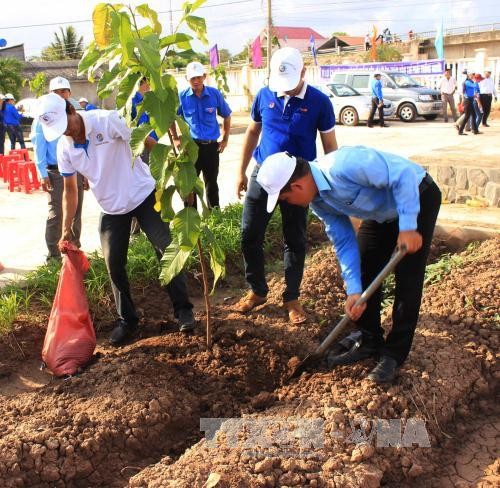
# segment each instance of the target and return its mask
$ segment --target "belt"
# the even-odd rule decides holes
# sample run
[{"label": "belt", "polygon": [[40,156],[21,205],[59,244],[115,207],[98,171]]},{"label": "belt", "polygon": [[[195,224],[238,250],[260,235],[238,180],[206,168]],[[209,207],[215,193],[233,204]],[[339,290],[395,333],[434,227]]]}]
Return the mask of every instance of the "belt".
[{"label": "belt", "polygon": [[48,165],[45,167],[49,170],[58,170],[58,165]]},{"label": "belt", "polygon": [[194,141],[198,144],[205,145],[217,143],[217,140],[208,140],[194,139]]},{"label": "belt", "polygon": [[422,193],[430,187],[434,182],[433,178],[427,173],[426,173],[419,186],[419,191],[420,195]]}]

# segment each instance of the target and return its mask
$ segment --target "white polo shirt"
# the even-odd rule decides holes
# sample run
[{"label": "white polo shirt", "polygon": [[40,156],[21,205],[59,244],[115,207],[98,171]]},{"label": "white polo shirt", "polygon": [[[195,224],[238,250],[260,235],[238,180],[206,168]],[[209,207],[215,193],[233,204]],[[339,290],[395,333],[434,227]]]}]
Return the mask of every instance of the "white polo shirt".
[{"label": "white polo shirt", "polygon": [[62,136],[59,140],[57,148],[57,158],[60,172],[64,177],[79,172],[89,180],[89,186],[102,209],[105,213],[118,215],[130,212],[143,202],[155,187],[155,182],[147,165],[138,157],[134,162],[129,144],[131,134],[131,130],[116,111],[98,110],[79,112],[84,121],[86,137],[88,143],[87,147],[76,147],[72,138],[68,136]]}]

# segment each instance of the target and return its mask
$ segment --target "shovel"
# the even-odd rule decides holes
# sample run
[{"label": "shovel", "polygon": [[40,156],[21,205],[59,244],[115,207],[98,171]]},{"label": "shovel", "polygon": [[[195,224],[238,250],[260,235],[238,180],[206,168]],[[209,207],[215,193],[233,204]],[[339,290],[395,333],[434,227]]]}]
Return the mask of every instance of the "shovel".
[{"label": "shovel", "polygon": [[[315,364],[319,360],[321,359],[327,350],[335,340],[339,337],[351,320],[346,314],[317,348],[316,350],[305,357],[294,369],[288,378],[291,379],[297,377],[304,371]],[[400,246],[386,265],[363,293],[359,299],[355,302],[355,307],[364,304],[379,287],[388,274],[392,271],[405,255],[407,251],[406,246]]]}]

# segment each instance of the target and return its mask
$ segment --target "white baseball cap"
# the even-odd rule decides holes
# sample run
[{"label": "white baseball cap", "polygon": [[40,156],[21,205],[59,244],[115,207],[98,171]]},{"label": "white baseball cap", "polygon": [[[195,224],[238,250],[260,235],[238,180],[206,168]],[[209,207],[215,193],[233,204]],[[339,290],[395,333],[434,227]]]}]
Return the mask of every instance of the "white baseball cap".
[{"label": "white baseball cap", "polygon": [[295,169],[297,161],[295,157],[285,152],[280,152],[267,157],[262,164],[257,175],[257,181],[268,194],[267,209],[268,213],[273,212],[279,198],[280,192],[290,179]]},{"label": "white baseball cap", "polygon": [[4,99],[7,100],[15,100],[15,97],[10,93],[8,93],[4,95]]},{"label": "white baseball cap", "polygon": [[66,131],[68,122],[66,111],[66,101],[58,95],[54,93],[50,93],[39,98],[38,113],[38,119],[41,124],[44,135],[48,142],[58,139]]},{"label": "white baseball cap", "polygon": [[187,80],[189,80],[194,77],[203,76],[205,73],[205,69],[203,65],[199,62],[190,62],[186,67],[186,76]]},{"label": "white baseball cap", "polygon": [[271,57],[270,68],[269,87],[271,91],[278,92],[284,92],[292,90],[296,88],[300,81],[303,67],[303,61],[302,56],[299,50],[291,47],[285,47],[277,50]]},{"label": "white baseball cap", "polygon": [[65,78],[59,76],[50,80],[49,87],[49,91],[54,91],[58,89],[66,89],[70,90],[71,89],[69,81]]},{"label": "white baseball cap", "polygon": [[84,102],[89,103],[87,99],[85,97],[81,97],[78,101],[79,103]]}]

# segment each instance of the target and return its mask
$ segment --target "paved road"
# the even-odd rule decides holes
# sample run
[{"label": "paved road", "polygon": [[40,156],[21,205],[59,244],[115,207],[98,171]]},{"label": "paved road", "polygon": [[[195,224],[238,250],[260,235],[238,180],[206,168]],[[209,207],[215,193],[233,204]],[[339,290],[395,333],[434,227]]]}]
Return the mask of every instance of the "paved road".
[{"label": "paved road", "polygon": [[[418,154],[430,154],[435,161],[436,155],[452,153],[465,157],[473,155],[480,161],[482,156],[489,158],[500,153],[500,120],[493,121],[491,128],[485,128],[484,133],[478,136],[458,137],[452,123],[445,124],[439,121],[428,122],[423,120],[408,124],[398,121],[390,121],[390,127],[386,128],[351,127],[337,126],[337,139],[340,145],[364,144],[383,150],[396,152],[408,157]],[[4,281],[44,263],[46,251],[44,239],[44,232],[47,209],[46,195],[41,191],[28,195],[8,192],[7,185],[0,181],[0,260],[6,268],[0,275],[0,281]],[[230,138],[229,144],[222,156],[219,180],[222,206],[236,201],[234,186],[243,138],[242,128],[248,119],[246,115],[235,116],[235,122],[240,128]],[[99,208],[92,194],[88,192],[85,197],[83,215],[82,247],[86,251],[91,251],[100,247],[97,229]]]}]

